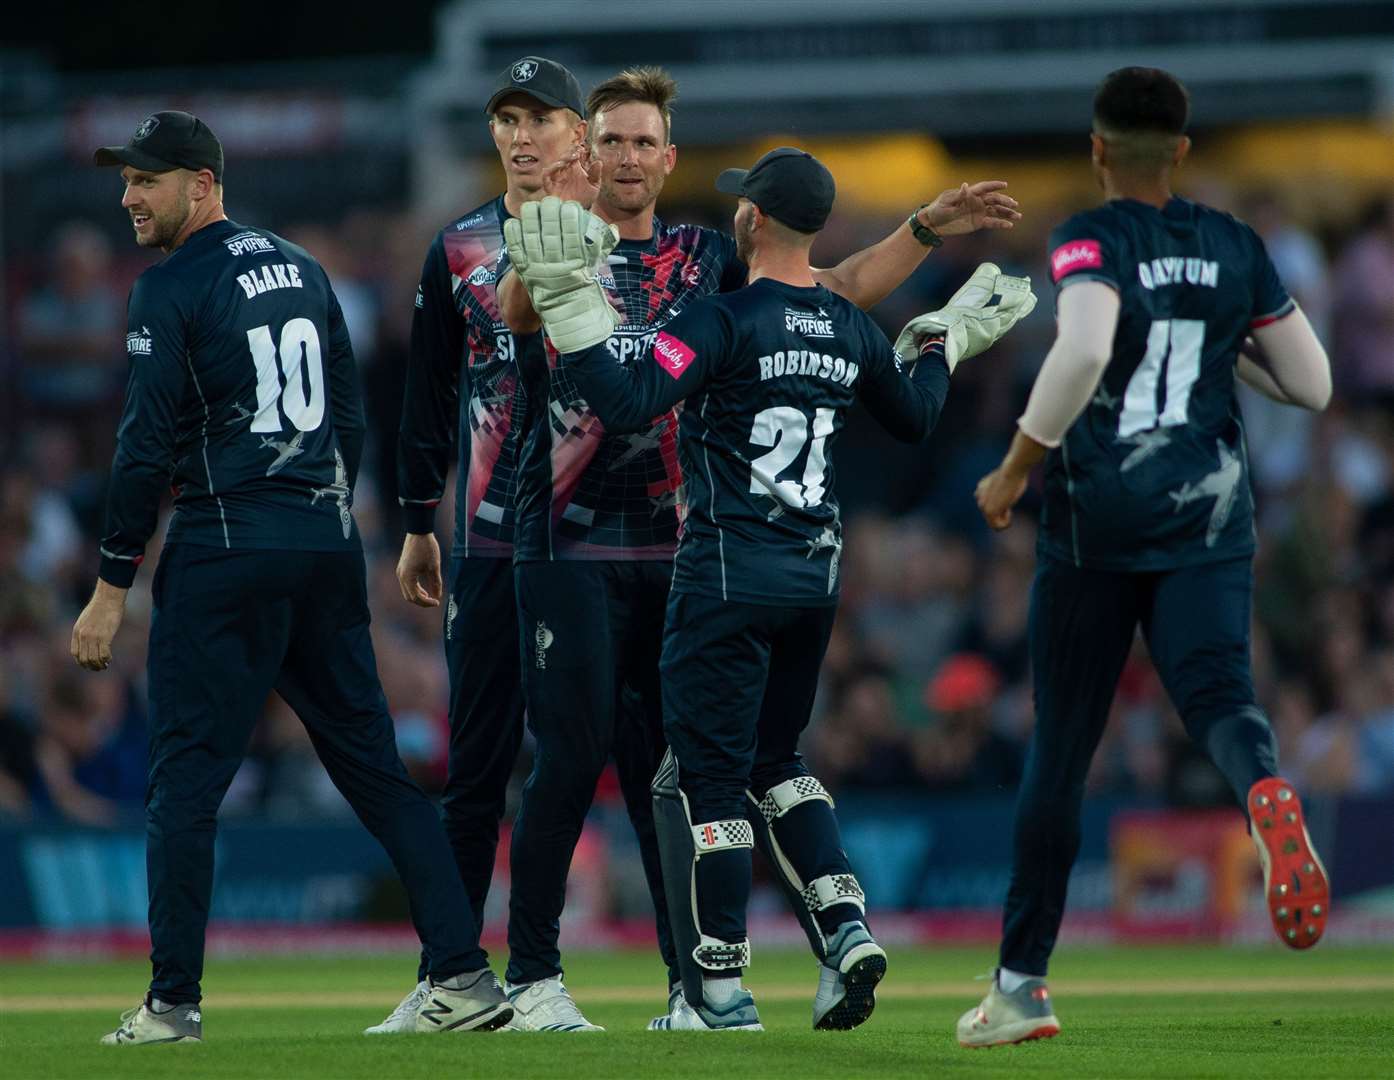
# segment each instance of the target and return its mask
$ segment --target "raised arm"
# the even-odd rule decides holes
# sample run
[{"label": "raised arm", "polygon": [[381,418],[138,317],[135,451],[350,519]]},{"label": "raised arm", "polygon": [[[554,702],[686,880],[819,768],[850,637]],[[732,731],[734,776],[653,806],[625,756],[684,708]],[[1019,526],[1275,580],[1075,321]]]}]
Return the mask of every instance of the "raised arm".
[{"label": "raised arm", "polygon": [[659,416],[702,387],[720,358],[728,352],[731,335],[726,312],[708,301],[700,301],[686,309],[658,334],[645,353],[626,365],[618,362],[601,341],[577,353],[563,355],[562,362],[586,401],[610,432],[621,433],[644,430],[655,416]]},{"label": "raised arm", "polygon": [[865,310],[873,307],[901,285],[943,237],[966,234],[982,229],[1010,229],[1021,217],[1015,200],[1005,194],[1006,181],[980,181],[944,191],[931,202],[918,208],[911,216],[919,225],[920,239],[909,219],[880,241],[849,256],[832,269],[814,269],[815,280]]},{"label": "raised arm", "polygon": [[501,269],[496,291],[501,317],[515,335],[525,335],[537,332],[542,324],[524,285],[516,272],[509,266]]}]

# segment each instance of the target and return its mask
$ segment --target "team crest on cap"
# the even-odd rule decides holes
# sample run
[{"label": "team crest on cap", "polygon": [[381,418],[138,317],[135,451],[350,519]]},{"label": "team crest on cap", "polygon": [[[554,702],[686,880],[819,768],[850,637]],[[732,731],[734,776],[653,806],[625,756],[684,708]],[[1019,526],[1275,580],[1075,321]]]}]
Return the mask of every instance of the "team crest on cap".
[{"label": "team crest on cap", "polygon": [[141,122],[135,132],[133,137],[135,141],[143,140],[153,133],[160,123],[156,116],[152,115]]},{"label": "team crest on cap", "polygon": [[530,80],[537,73],[538,65],[532,60],[524,59],[514,64],[511,72],[512,80],[518,83],[524,83]]}]

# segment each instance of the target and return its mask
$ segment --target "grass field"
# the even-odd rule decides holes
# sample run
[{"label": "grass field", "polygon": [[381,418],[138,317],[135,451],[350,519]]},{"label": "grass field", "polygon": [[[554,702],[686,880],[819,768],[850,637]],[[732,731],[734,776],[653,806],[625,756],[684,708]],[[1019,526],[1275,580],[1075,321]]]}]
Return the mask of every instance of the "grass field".
[{"label": "grass field", "polygon": [[426,1077],[705,1078],[922,1078],[939,1076],[1039,1078],[1243,1077],[1366,1078],[1394,1075],[1394,947],[1330,947],[1294,955],[1276,944],[1263,948],[1065,948],[1052,966],[1052,989],[1064,1032],[1056,1039],[1016,1047],[967,1051],[953,1041],[954,1022],[986,989],[973,979],[993,962],[989,948],[897,949],[873,1019],[851,1033],[813,1033],[809,1005],[817,977],[807,954],[760,951],[748,974],[767,1032],[718,1036],[646,1033],[642,1026],[663,1007],[662,975],[648,953],[577,953],[570,961],[568,984],[592,1020],[609,1028],[605,1034],[571,1036],[510,1033],[363,1038],[358,1031],[381,1018],[410,985],[412,957],[214,960],[206,976],[203,1044],[110,1049],[95,1043],[140,996],[149,971],[140,963],[0,964],[0,1074],[9,1080],[80,1078],[367,1078]]}]

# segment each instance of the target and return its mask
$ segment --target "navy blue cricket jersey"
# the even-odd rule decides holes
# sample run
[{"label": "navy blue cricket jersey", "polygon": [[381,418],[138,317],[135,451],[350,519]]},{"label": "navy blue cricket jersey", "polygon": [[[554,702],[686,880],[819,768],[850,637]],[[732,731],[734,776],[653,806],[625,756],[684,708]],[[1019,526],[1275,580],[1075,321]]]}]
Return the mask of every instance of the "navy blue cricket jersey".
[{"label": "navy blue cricket jersey", "polygon": [[1076,215],[1054,230],[1049,243],[1052,276],[1059,291],[1081,281],[1102,281],[1120,293],[1120,312],[1110,359],[1094,398],[1047,459],[1045,497],[1039,542],[1040,551],[1080,566],[1113,571],[1152,571],[1245,556],[1254,552],[1253,506],[1243,429],[1234,389],[1238,352],[1250,330],[1287,315],[1294,308],[1257,233],[1232,216],[1175,196],[1162,209],[1124,198]]},{"label": "navy blue cricket jersey", "polygon": [[127,345],[130,372],[112,472],[100,576],[114,586],[129,587],[156,524],[161,495],[172,484],[176,495],[166,540],[235,548],[334,551],[359,545],[350,507],[363,444],[364,424],[358,376],[344,318],[324,270],[305,250],[267,231],[223,221],[202,228],[138,279],[129,297]]},{"label": "navy blue cricket jersey", "polygon": [[888,339],[862,310],[821,286],[802,288],[762,278],[743,289],[694,301],[669,323],[631,364],[619,362],[604,343],[564,359],[564,366],[611,433],[639,430],[680,401],[679,454],[686,490],[687,515],[676,555],[673,590],[756,604],[818,606],[837,603],[842,530],[834,488],[832,450],[852,404],[858,398],[892,435],[907,442],[927,438],[937,421],[949,385],[942,351],[923,357],[907,377]]}]

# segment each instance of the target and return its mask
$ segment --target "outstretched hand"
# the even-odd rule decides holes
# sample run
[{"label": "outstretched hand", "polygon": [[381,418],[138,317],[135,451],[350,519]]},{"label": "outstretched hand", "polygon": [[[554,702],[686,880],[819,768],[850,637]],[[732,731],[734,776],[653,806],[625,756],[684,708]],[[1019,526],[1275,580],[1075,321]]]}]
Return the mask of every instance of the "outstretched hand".
[{"label": "outstretched hand", "polygon": [[590,156],[587,146],[583,143],[575,146],[563,157],[545,169],[542,176],[544,195],[555,196],[561,199],[578,202],[588,210],[599,192],[600,161]]},{"label": "outstretched hand", "polygon": [[965,181],[959,188],[946,190],[918,212],[922,222],[943,236],[968,234],[983,229],[1011,229],[1021,218],[1017,201],[1004,192],[1008,182],[992,180],[970,184]]}]

